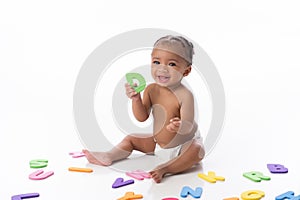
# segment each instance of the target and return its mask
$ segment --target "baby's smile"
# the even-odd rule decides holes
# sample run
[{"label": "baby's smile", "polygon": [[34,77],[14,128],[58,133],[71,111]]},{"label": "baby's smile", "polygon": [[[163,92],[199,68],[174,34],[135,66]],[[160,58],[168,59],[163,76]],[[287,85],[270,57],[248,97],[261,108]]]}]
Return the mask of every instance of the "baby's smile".
[{"label": "baby's smile", "polygon": [[166,76],[158,75],[158,79],[160,83],[167,83],[169,81],[170,77],[168,76]]}]

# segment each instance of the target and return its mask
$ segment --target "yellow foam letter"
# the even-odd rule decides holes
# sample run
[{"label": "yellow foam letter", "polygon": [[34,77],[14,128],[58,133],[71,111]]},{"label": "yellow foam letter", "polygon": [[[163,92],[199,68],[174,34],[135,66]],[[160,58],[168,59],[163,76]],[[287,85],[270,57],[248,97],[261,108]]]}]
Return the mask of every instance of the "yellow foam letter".
[{"label": "yellow foam letter", "polygon": [[244,192],[241,194],[241,198],[244,200],[259,200],[265,196],[265,193],[263,191],[255,190],[251,190]]},{"label": "yellow foam letter", "polygon": [[198,177],[203,179],[207,181],[212,183],[216,183],[217,179],[219,181],[225,181],[225,178],[221,176],[216,176],[215,173],[216,172],[210,171],[209,170],[208,175],[202,174],[204,173],[200,173],[199,172]]}]

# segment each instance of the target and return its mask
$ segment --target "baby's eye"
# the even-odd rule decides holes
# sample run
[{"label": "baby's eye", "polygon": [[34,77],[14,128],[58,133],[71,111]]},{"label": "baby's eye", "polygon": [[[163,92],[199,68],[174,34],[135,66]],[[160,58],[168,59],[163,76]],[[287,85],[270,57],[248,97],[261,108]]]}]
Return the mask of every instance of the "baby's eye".
[{"label": "baby's eye", "polygon": [[170,65],[169,66],[175,67],[176,65],[177,64],[172,62],[168,64]]},{"label": "baby's eye", "polygon": [[161,63],[158,61],[153,61],[153,64],[159,65]]}]

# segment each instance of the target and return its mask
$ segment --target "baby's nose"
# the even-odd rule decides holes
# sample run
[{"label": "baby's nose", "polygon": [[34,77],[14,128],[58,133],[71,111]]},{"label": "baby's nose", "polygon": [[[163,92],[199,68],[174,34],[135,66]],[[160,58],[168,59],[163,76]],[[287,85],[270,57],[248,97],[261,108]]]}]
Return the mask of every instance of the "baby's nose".
[{"label": "baby's nose", "polygon": [[161,72],[168,72],[168,69],[166,65],[163,65],[161,64],[158,69],[160,73]]}]

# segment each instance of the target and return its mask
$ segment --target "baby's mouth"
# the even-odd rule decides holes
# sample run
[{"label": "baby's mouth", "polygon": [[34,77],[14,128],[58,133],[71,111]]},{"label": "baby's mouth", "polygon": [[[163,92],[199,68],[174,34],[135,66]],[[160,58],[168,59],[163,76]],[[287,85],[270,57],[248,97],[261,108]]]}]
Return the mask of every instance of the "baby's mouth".
[{"label": "baby's mouth", "polygon": [[169,81],[170,77],[164,76],[158,76],[159,82],[164,83],[165,83]]}]

